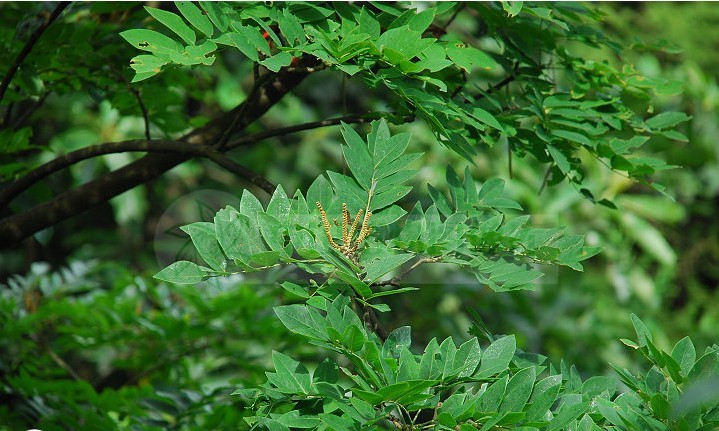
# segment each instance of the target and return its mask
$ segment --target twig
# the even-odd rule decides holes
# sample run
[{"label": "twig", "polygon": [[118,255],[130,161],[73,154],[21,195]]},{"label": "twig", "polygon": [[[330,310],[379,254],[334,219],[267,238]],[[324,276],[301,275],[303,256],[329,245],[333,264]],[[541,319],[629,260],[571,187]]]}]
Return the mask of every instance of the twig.
[{"label": "twig", "polygon": [[215,163],[233,173],[246,179],[266,192],[270,195],[274,193],[276,186],[268,180],[260,175],[220,153],[216,151],[212,151],[202,155]]},{"label": "twig", "polygon": [[57,6],[41,26],[33,33],[17,56],[4,77],[0,83],[0,102],[4,97],[5,93],[12,79],[22,63],[44,32],[57,18],[60,14],[70,3],[66,1],[64,2],[60,2]]},{"label": "twig", "polygon": [[375,286],[399,286],[399,283],[403,277],[404,277],[419,266],[425,263],[430,263],[437,262],[441,260],[441,258],[433,258],[425,257],[418,260],[412,265],[407,269],[400,274],[387,281],[378,282],[373,284]]},{"label": "twig", "polygon": [[440,36],[446,34],[447,30],[447,29],[454,21],[458,15],[467,5],[466,3],[462,3],[454,12],[453,14],[447,22],[440,28],[441,32]]},{"label": "twig", "polygon": [[[317,121],[291,126],[264,131],[253,135],[242,137],[227,143],[225,149],[230,150],[242,146],[249,145],[268,138],[282,136],[301,131],[330,126],[337,125],[343,122],[355,124],[367,122],[387,116],[377,113],[362,115],[353,114],[326,120]],[[404,117],[403,120],[407,122],[415,120],[413,117]]]},{"label": "twig", "polygon": [[[248,103],[244,103],[238,111],[237,111],[230,124],[226,129],[216,145],[219,151],[224,151],[231,137],[238,125],[240,121],[244,116],[248,106]],[[265,75],[265,78],[259,77],[255,72],[255,82],[246,100],[254,100],[267,79],[267,77],[272,75]]]},{"label": "twig", "polygon": [[139,90],[131,85],[122,73],[118,71],[111,65],[110,68],[115,76],[116,76],[125,83],[126,88],[132,93],[137,100],[140,109],[144,120],[145,137],[147,141],[151,141],[150,124],[148,111],[144,103],[140,94]]},{"label": "twig", "polygon": [[49,347],[45,346],[44,348],[53,360],[57,364],[72,376],[74,380],[80,381],[83,380],[75,370]]},{"label": "twig", "polygon": [[512,73],[500,81],[489,88],[484,92],[476,97],[475,100],[480,100],[488,95],[500,90],[508,85],[516,79],[519,66],[519,62],[514,62]]},{"label": "twig", "polygon": [[35,104],[20,115],[13,123],[12,128],[16,129],[36,111],[43,105],[47,98],[50,94],[49,90],[48,92],[43,93],[43,94]]},{"label": "twig", "polygon": [[508,163],[509,178],[513,180],[513,155],[512,148],[513,146],[511,140],[507,140],[508,161]]},{"label": "twig", "polygon": [[12,112],[14,105],[13,103],[10,103],[6,109],[6,110],[2,123],[0,123],[0,125],[4,128],[8,126],[9,126],[12,115]]},{"label": "twig", "polygon": [[549,176],[551,172],[551,170],[554,165],[553,161],[548,167],[543,178],[543,181],[538,192],[538,197],[542,193],[548,182]]},{"label": "twig", "polygon": [[84,160],[108,154],[128,152],[149,152],[174,153],[183,155],[204,157],[231,171],[236,174],[242,176],[271,194],[275,188],[271,183],[252,171],[238,164],[215,150],[211,147],[198,145],[180,141],[171,141],[157,140],[153,141],[139,140],[125,141],[100,144],[80,149],[66,154],[40,166],[14,182],[0,192],[0,208],[5,206],[18,195],[37,182],[51,174]]}]

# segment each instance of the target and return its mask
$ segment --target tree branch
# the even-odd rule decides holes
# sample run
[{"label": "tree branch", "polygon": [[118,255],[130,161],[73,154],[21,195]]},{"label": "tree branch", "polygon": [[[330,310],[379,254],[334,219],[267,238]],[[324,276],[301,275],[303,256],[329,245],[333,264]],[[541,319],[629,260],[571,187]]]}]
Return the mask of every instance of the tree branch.
[{"label": "tree branch", "polygon": [[[171,153],[159,154],[153,153],[90,182],[56,196],[50,200],[25,211],[0,220],[0,245],[8,246],[37,232],[72,216],[83,212],[94,206],[158,176],[189,159],[193,155]],[[282,71],[274,75],[262,88],[253,100],[248,99],[242,105],[184,136],[180,141],[199,146],[209,146],[217,142],[239,109],[243,109],[245,113],[236,126],[239,131],[262,115],[288,92],[298,85],[306,75],[298,73],[287,73]]]},{"label": "tree branch", "polygon": [[12,64],[0,83],[0,102],[4,97],[5,93],[9,85],[20,66],[44,32],[57,18],[60,14],[70,3],[66,1],[64,2],[60,2],[57,6],[44,22],[30,37]]},{"label": "tree branch", "polygon": [[396,276],[389,280],[385,281],[378,282],[373,284],[375,286],[398,286],[401,279],[407,275],[412,271],[424,263],[428,263],[439,262],[442,258],[434,258],[424,257],[419,259],[412,265],[407,269],[400,274]]},{"label": "tree branch", "polygon": [[[386,116],[379,113],[373,113],[364,115],[353,114],[331,119],[317,121],[296,125],[264,131],[253,135],[242,137],[227,143],[226,148],[229,150],[239,147],[255,143],[271,137],[276,137],[307,130],[337,125],[343,123],[359,124],[382,118]],[[402,119],[406,122],[414,121],[414,117],[405,117]]]},{"label": "tree branch", "polygon": [[66,154],[40,166],[14,182],[0,192],[0,208],[4,207],[13,199],[34,184],[46,177],[81,161],[100,156],[109,154],[129,152],[172,153],[206,158],[231,171],[247,179],[272,194],[275,188],[271,183],[252,171],[238,164],[220,153],[209,146],[201,146],[180,141],[173,141],[157,140],[153,141],[139,140],[105,143],[83,148]]}]

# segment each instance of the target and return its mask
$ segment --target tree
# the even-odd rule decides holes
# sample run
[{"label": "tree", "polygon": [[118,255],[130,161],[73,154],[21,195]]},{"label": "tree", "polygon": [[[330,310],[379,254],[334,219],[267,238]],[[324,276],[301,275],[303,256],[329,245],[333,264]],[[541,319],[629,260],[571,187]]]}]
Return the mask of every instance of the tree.
[{"label": "tree", "polygon": [[[461,178],[450,166],[446,172],[449,194],[430,186],[431,206],[399,204],[414,188],[405,184],[416,171],[407,167],[421,156],[404,153],[411,141],[409,134],[393,134],[389,125],[421,121],[439,143],[471,163],[488,147],[506,146],[509,175],[513,173],[513,157],[532,158],[547,168],[540,189],[566,181],[581,195],[601,206],[615,205],[587,184],[582,156],[593,158],[633,180],[663,192],[652,176],[668,165],[639,151],[652,136],[685,139],[674,127],[691,118],[680,112],[649,114],[652,94],[676,92],[675,82],[641,76],[631,67],[618,68],[577,54],[593,47],[621,56],[623,48],[592,26],[600,13],[581,5],[555,5],[552,9],[521,3],[420,5],[290,3],[273,5],[177,2],[173,8],[58,4],[20,50],[4,50],[13,60],[0,89],[7,146],[2,173],[12,180],[0,193],[0,207],[49,175],[102,155],[133,151],[148,155],[0,219],[0,239],[15,243],[149,181],[194,158],[205,158],[273,195],[267,207],[246,190],[236,210],[230,206],[216,213],[212,222],[196,222],[185,227],[203,262],[177,261],[156,276],[163,281],[195,283],[213,277],[289,264],[321,277],[308,287],[287,281],[282,286],[305,302],[274,308],[286,328],[328,350],[344,354],[355,369],[342,370],[350,382],[337,382],[338,364],[323,360],[312,376],[305,366],[280,352],[272,354],[276,371],[262,387],[238,392],[260,403],[250,423],[276,430],[297,427],[344,429],[377,422],[378,426],[470,428],[513,425],[552,429],[579,426],[712,426],[712,410],[680,418],[667,413],[686,383],[718,356],[714,347],[696,362],[692,343],[682,340],[669,354],[658,350],[640,319],[634,319],[640,349],[655,366],[645,379],[667,378],[668,385],[648,386],[628,371],[619,371],[623,382],[633,391],[614,398],[614,383],[599,377],[584,382],[568,367],[546,369],[545,358],[517,352],[514,337],[490,338],[491,344],[483,351],[476,337],[457,348],[452,339],[430,343],[421,357],[412,354],[408,326],[387,334],[377,314],[389,308],[375,299],[410,290],[401,277],[421,264],[442,261],[471,270],[482,283],[498,291],[529,289],[541,274],[531,264],[563,265],[576,269],[599,249],[585,246],[583,236],[559,236],[560,229],[541,229],[527,225],[528,217],[510,215],[522,207],[502,194],[504,181],[488,178],[478,190],[469,167]],[[65,94],[84,88],[125,115],[141,112],[144,137],[85,146],[32,168],[46,153],[29,139],[42,133],[37,123],[24,124],[50,94]],[[252,169],[237,153],[266,139],[340,124],[345,143],[342,150],[350,176],[331,171],[291,197]],[[247,133],[267,112],[311,79],[315,87],[334,77],[377,98],[360,97],[339,114],[336,106],[312,121]],[[219,68],[251,82],[244,101],[222,113],[209,115],[217,106],[187,107],[197,115],[192,128],[177,106],[196,104],[204,84]],[[366,138],[348,125],[373,121]],[[167,89],[178,84],[185,99],[169,97]],[[466,389],[468,383],[484,383],[477,393]],[[117,51],[117,34],[130,44]],[[122,67],[130,56],[134,77]],[[23,14],[11,5],[8,10],[19,17]]]}]

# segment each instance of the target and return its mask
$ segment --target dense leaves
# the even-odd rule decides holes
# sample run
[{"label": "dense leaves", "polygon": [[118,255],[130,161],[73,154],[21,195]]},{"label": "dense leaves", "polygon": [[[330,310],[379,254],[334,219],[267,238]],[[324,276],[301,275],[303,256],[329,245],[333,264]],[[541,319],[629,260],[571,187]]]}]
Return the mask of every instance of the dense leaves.
[{"label": "dense leaves", "polygon": [[[718,428],[719,346],[715,345],[712,270],[716,178],[714,142],[716,87],[709,73],[685,62],[668,74],[660,69],[675,61],[671,49],[630,41],[638,56],[607,35],[621,30],[623,6],[602,5],[613,12],[604,17],[593,5],[524,3],[284,3],[170,2],[147,5],[98,3],[4,5],[0,36],[4,80],[0,86],[0,237],[33,238],[0,256],[2,276],[27,266],[0,286],[0,429],[319,429],[701,430]],[[685,44],[698,32],[710,43],[711,25],[682,26],[675,13],[664,13],[678,43]],[[204,186],[228,191],[215,203],[174,199]],[[687,213],[701,214],[705,224],[668,234],[662,223],[675,223]],[[712,11],[696,5],[681,11],[693,21],[711,23]],[[635,327],[636,339],[613,343],[624,319]],[[641,5],[633,15],[654,23],[659,6]],[[676,187],[679,205],[639,183],[666,193],[659,181]],[[98,208],[83,219],[84,204],[106,193]],[[666,175],[673,164],[690,166],[689,174]],[[81,258],[56,271],[33,260],[48,259],[56,266]],[[238,192],[240,177],[259,187]],[[193,157],[216,163],[232,173],[219,172]],[[690,84],[690,99],[681,99],[682,80]],[[616,372],[600,376],[610,357]],[[155,153],[144,157],[119,153],[127,151]],[[674,247],[688,241],[691,253]]]}]

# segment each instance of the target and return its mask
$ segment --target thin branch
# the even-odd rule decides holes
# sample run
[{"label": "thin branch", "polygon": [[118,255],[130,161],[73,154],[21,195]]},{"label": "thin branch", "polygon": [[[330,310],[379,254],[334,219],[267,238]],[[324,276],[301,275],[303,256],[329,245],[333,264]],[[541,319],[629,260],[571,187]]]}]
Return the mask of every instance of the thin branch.
[{"label": "thin branch", "polygon": [[[341,117],[330,119],[317,121],[264,131],[256,134],[239,138],[228,143],[225,148],[229,150],[242,146],[249,145],[268,138],[282,136],[294,133],[301,131],[331,126],[337,125],[343,122],[351,124],[356,124],[368,122],[388,116],[380,113],[372,113],[364,115],[353,114]],[[414,117],[403,117],[404,122],[414,121]]]},{"label": "thin branch", "polygon": [[44,22],[30,37],[20,52],[17,56],[4,77],[0,83],[0,102],[4,97],[5,93],[10,83],[20,66],[44,32],[57,18],[61,13],[70,3],[66,1],[64,2],[60,2],[57,6]]},{"label": "thin branch", "polygon": [[[7,247],[39,231],[68,218],[81,213],[124,192],[149,181],[190,159],[193,155],[170,153],[160,154],[152,153],[119,169],[107,173],[89,182],[55,196],[49,200],[16,214],[0,219],[0,247]],[[237,128],[242,129],[261,116],[286,94],[302,82],[305,75],[297,73],[285,73],[281,70],[259,93],[255,99],[242,102],[251,105],[244,110],[245,114]],[[230,112],[226,113],[179,139],[181,141],[200,146],[212,146],[224,132],[238,110],[243,109],[241,105]]]},{"label": "thin branch", "polygon": [[143,116],[145,131],[145,136],[147,141],[151,141],[150,123],[148,111],[146,107],[138,90],[131,86],[130,85],[130,90],[137,100],[141,111]]},{"label": "thin branch", "polygon": [[543,178],[543,180],[539,190],[538,191],[538,196],[541,195],[546,186],[547,186],[552,167],[554,166],[554,165],[553,161],[548,167]]},{"label": "thin branch", "polygon": [[508,139],[507,141],[508,163],[509,178],[513,180],[513,160],[512,141]]},{"label": "thin branch", "polygon": [[403,278],[416,268],[425,263],[432,263],[437,262],[441,260],[441,258],[435,258],[423,257],[417,261],[407,269],[400,274],[396,276],[389,280],[385,281],[378,282],[373,284],[375,286],[398,286],[402,278]]},{"label": "thin branch", "polygon": [[[248,104],[244,103],[234,116],[231,123],[226,129],[216,145],[219,151],[224,151],[232,135],[239,124],[240,120],[244,117]],[[251,100],[255,98],[264,84],[267,80],[267,76],[272,76],[267,74],[264,78],[257,75],[256,71],[254,74],[255,80],[252,88],[246,99]]]},{"label": "thin branch", "polygon": [[6,109],[6,111],[3,119],[1,124],[0,125],[4,128],[9,126],[12,115],[12,112],[14,105],[13,103],[10,103]]},{"label": "thin branch", "polygon": [[265,178],[246,167],[234,161],[221,153],[214,150],[202,155],[202,156],[233,173],[246,179],[266,192],[270,195],[274,193],[276,186]]},{"label": "thin branch", "polygon": [[505,87],[515,80],[516,80],[519,66],[519,62],[514,62],[512,73],[500,81],[489,88],[484,92],[476,97],[475,100],[480,100],[488,95],[498,91]]},{"label": "thin branch", "polygon": [[[176,141],[155,140],[153,141],[132,140],[101,144],[77,150],[57,158],[35,169],[0,191],[0,208],[4,207],[17,196],[32,185],[53,173],[57,172],[83,160],[112,153],[131,152],[167,152],[198,156],[209,158],[214,157],[214,161],[219,164],[220,157],[213,153],[222,154],[207,147]],[[271,137],[281,136],[300,131],[346,123],[361,123],[382,117],[376,113],[367,115],[352,115],[265,131],[230,142],[226,145],[226,151],[242,146],[258,142]],[[272,194],[275,188],[269,181],[254,173],[245,172],[240,175],[246,178],[256,185]],[[230,159],[230,163],[224,162],[226,168],[232,164]],[[243,171],[235,167],[236,173]],[[411,121],[410,117],[404,120]]]},{"label": "thin branch", "polygon": [[14,120],[12,127],[13,129],[17,129],[19,127],[34,113],[43,105],[50,93],[51,92],[47,91],[40,97],[38,101],[34,103],[32,107],[24,111],[19,117]]},{"label": "thin branch", "polygon": [[150,123],[148,111],[139,91],[127,80],[123,74],[110,65],[110,69],[113,73],[116,76],[125,83],[126,88],[133,94],[137,101],[143,117],[144,122],[145,136],[146,140],[149,141],[151,140]]},{"label": "thin branch", "polygon": [[34,184],[52,174],[84,160],[108,154],[128,152],[148,152],[173,153],[191,156],[197,156],[207,158],[230,171],[247,179],[272,195],[275,188],[271,183],[252,171],[240,165],[208,146],[203,146],[180,141],[173,141],[157,140],[153,141],[139,140],[128,141],[105,143],[83,148],[66,154],[40,166],[14,182],[0,192],[0,209],[8,204],[11,200]]},{"label": "thin branch", "polygon": [[441,34],[439,35],[443,35],[447,33],[447,29],[455,20],[458,15],[467,5],[466,3],[462,3],[454,12],[452,16],[450,18],[441,28]]}]

